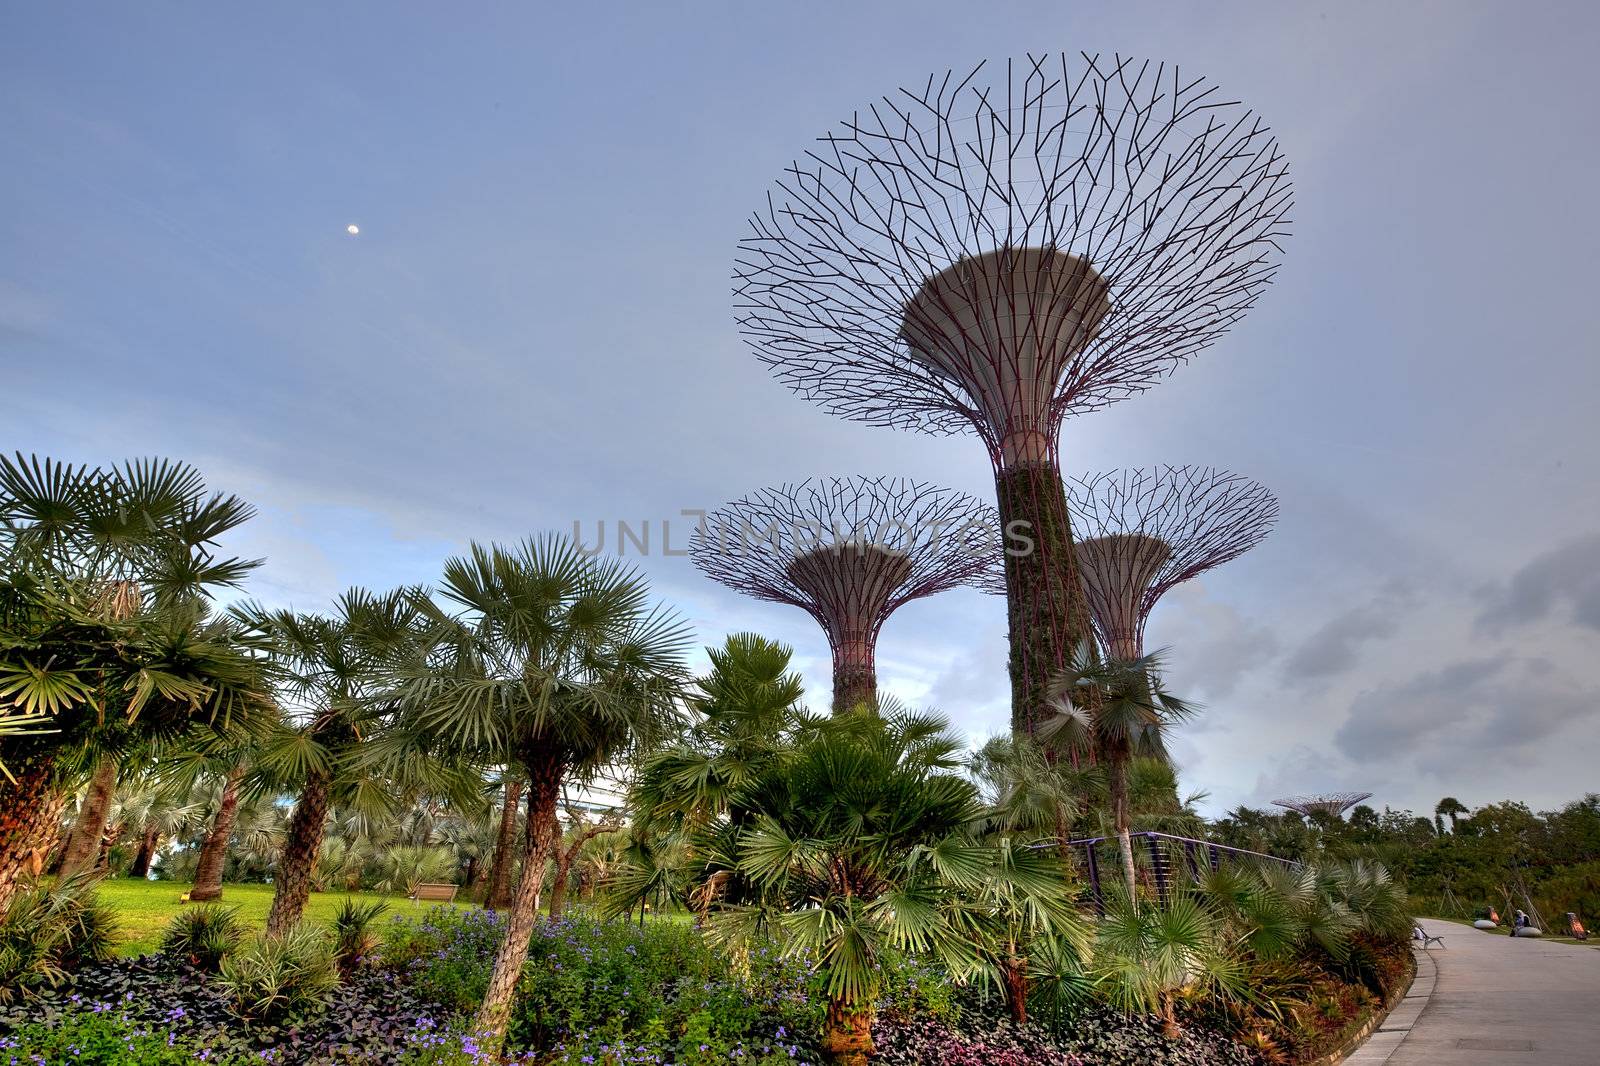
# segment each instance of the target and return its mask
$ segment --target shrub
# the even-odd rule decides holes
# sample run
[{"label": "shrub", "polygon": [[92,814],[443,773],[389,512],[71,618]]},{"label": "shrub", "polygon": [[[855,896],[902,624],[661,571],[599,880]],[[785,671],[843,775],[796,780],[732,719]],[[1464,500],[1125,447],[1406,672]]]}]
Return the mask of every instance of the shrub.
[{"label": "shrub", "polygon": [[945,1023],[923,1018],[914,1020],[880,1019],[872,1029],[877,1051],[876,1061],[883,1066],[1081,1066],[1084,1061],[1054,1045],[1046,1032],[1034,1026],[1018,1026],[1006,1020],[995,1020],[983,1033],[967,1036]]},{"label": "shrub", "polygon": [[109,959],[117,938],[115,911],[97,899],[94,879],[77,877],[62,880],[54,890],[38,885],[15,897],[0,923],[0,1005],[60,986],[70,974],[87,963]]},{"label": "shrub", "polygon": [[348,977],[358,963],[372,954],[381,941],[371,924],[389,908],[384,902],[362,905],[347,897],[334,919],[333,926],[333,953],[341,977]]},{"label": "shrub", "polygon": [[168,925],[161,938],[159,949],[185,959],[193,966],[205,972],[216,972],[224,958],[238,948],[245,936],[245,925],[238,917],[236,908],[225,908],[218,905],[198,905],[180,912]]},{"label": "shrub", "polygon": [[250,1060],[242,1053],[215,1052],[199,1035],[191,1032],[181,1008],[175,1008],[164,1024],[150,1025],[130,1018],[127,1012],[101,1003],[49,1022],[33,1022],[0,1041],[0,1055],[10,1052],[10,1063],[71,1063],[84,1066],[191,1066],[203,1053],[212,1066],[241,1066]]},{"label": "shrub", "polygon": [[485,910],[456,910],[446,907],[433,907],[418,922],[395,917],[385,934],[382,955],[384,963],[402,972],[417,996],[449,1013],[464,1013],[474,1009],[482,1000],[496,951],[504,934],[504,924],[496,912]]},{"label": "shrub", "polygon": [[688,1045],[697,1052],[700,1044],[732,1050],[742,1041],[747,1048],[775,1042],[779,1031],[812,1034],[820,1031],[824,1002],[806,959],[783,955],[773,943],[758,943],[733,959],[720,953],[686,922],[657,921],[640,928],[624,922],[603,922],[578,914],[547,925],[534,938],[519,986],[510,1032],[517,1046],[548,1048],[578,1039],[612,1045],[626,1037],[675,1044],[695,1025],[704,1031]]},{"label": "shrub", "polygon": [[240,1016],[250,1020],[272,1022],[313,1012],[326,1005],[327,997],[339,983],[331,943],[321,930],[302,922],[280,937],[258,937],[250,946],[224,958],[217,984],[229,997]]}]

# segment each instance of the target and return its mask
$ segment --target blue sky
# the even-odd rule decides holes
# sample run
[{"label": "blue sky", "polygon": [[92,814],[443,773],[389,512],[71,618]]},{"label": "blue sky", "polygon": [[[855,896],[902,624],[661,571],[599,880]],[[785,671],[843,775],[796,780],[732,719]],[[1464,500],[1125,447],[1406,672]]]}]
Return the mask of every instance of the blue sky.
[{"label": "blue sky", "polygon": [[[249,591],[266,601],[319,610],[344,586],[428,581],[465,542],[606,522],[674,519],[764,486],[823,472],[906,475],[990,496],[989,463],[974,438],[936,439],[839,422],[788,393],[748,354],[733,325],[728,275],[745,219],[786,163],[851,110],[929,73],[1034,51],[1116,51],[1177,62],[1254,106],[1273,125],[1290,161],[1299,202],[1280,280],[1234,332],[1150,393],[1069,422],[1062,445],[1069,471],[1169,462],[1221,465],[1263,480],[1283,499],[1279,532],[1255,552],[1170,595],[1151,622],[1150,642],[1172,645],[1172,686],[1206,704],[1203,720],[1176,738],[1186,786],[1209,789],[1211,811],[1302,789],[1370,788],[1379,802],[1428,809],[1439,796],[1555,804],[1593,787],[1600,623],[1600,541],[1595,176],[1600,166],[1589,73],[1600,16],[1583,4],[889,4],[407,5],[7,7],[0,15],[0,359],[5,367],[0,446],[87,462],[158,453],[187,459],[262,511],[231,547],[269,559]],[[976,738],[1005,727],[1004,622],[1000,602],[962,591],[906,607],[887,625],[878,651],[883,682],[907,698],[934,704]],[[826,642],[800,611],[745,600],[700,578],[686,559],[656,555],[639,562],[708,644],[747,627],[793,642],[820,704],[827,690]]]}]

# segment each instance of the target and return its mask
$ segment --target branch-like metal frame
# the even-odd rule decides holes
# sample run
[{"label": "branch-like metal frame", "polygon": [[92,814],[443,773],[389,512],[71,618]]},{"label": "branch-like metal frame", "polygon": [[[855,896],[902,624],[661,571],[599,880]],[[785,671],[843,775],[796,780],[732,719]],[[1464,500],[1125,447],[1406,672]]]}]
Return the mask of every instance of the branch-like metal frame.
[{"label": "branch-like metal frame", "polygon": [[1372,796],[1371,792],[1337,792],[1333,793],[1304,795],[1272,800],[1273,805],[1287,809],[1308,817],[1316,813],[1338,816],[1342,816],[1344,812]]},{"label": "branch-like metal frame", "polygon": [[965,494],[904,478],[821,477],[757,491],[708,514],[690,538],[689,551],[697,567],[713,580],[754,597],[799,607],[811,614],[826,632],[835,658],[836,704],[870,697],[874,684],[875,643],[884,621],[904,603],[965,584],[991,590],[998,586],[1001,549],[999,522],[994,509]]},{"label": "branch-like metal frame", "polygon": [[1245,553],[1269,535],[1280,510],[1275,496],[1258,481],[1207,466],[1160,467],[1118,470],[1064,482],[1075,529],[1075,550],[1097,635],[1110,653],[1129,659],[1142,654],[1145,623],[1156,604],[1171,588]]},{"label": "branch-like metal frame", "polygon": [[1250,308],[1273,276],[1293,197],[1285,160],[1272,133],[1255,113],[1174,66],[1113,56],[1061,54],[1010,62],[992,79],[982,64],[963,77],[950,72],[877,102],[826,136],[779,180],[739,245],[734,280],[739,327],[757,353],[791,388],[842,417],[936,433],[977,431],[998,463],[1008,433],[1036,432],[1053,455],[1062,416],[1097,408],[1149,387],[1222,334]]}]

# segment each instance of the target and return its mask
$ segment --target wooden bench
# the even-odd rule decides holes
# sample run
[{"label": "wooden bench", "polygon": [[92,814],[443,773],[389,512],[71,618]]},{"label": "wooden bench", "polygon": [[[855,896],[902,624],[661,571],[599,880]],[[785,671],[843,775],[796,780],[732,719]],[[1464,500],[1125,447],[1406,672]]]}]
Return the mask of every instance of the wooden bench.
[{"label": "wooden bench", "polygon": [[452,902],[458,890],[458,886],[453,884],[425,883],[419,883],[407,898],[419,903],[423,901]]}]

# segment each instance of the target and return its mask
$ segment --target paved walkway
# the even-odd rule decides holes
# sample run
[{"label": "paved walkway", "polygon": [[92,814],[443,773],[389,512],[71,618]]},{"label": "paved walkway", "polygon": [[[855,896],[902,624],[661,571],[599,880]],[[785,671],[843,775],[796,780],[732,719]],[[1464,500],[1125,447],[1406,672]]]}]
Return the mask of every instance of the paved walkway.
[{"label": "paved walkway", "polygon": [[1426,919],[1421,922],[1429,933],[1444,936],[1446,945],[1418,953],[1418,977],[1408,995],[1364,1046],[1346,1062],[1351,1066],[1497,1066],[1594,1066],[1600,1062],[1600,948],[1488,935],[1459,924]]}]

